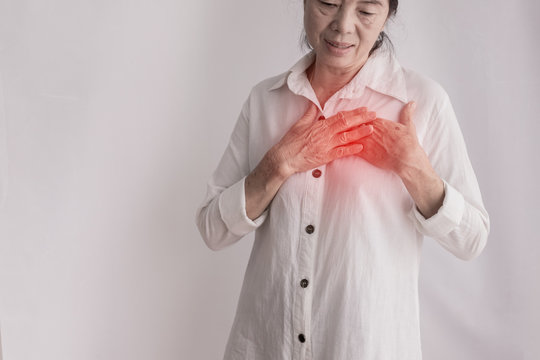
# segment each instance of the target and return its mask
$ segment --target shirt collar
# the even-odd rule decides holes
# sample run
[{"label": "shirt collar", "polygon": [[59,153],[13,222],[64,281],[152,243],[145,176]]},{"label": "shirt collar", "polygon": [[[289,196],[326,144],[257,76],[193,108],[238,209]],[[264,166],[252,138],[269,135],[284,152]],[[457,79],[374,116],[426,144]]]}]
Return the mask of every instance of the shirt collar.
[{"label": "shirt collar", "polygon": [[[338,91],[338,97],[351,99],[360,97],[363,93],[366,87],[383,94],[394,97],[404,103],[408,102],[405,79],[402,68],[395,57],[390,51],[383,49],[378,49],[370,55],[368,59],[362,68],[348,84]],[[290,90],[294,93],[308,97],[313,91],[306,76],[305,71],[313,62],[316,54],[312,51],[302,58],[286,72],[279,77],[269,90],[270,91],[278,89],[287,84]]]},{"label": "shirt collar", "polygon": [[269,90],[270,91],[275,90],[281,87],[287,83],[291,91],[298,93],[295,89],[297,89],[299,85],[307,85],[309,82],[305,73],[308,67],[312,64],[315,59],[315,54],[312,50],[300,59],[286,72],[281,75]]}]

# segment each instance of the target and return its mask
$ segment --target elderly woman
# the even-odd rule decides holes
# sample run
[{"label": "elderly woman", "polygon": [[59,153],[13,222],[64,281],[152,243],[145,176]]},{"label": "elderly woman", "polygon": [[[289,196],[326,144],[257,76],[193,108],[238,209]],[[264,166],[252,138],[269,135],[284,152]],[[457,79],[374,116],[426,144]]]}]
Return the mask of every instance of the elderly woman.
[{"label": "elderly woman", "polygon": [[285,73],[265,80],[254,87],[243,107],[224,155],[209,183],[207,196],[197,213],[197,223],[205,243],[215,251],[234,243],[254,230],[255,239],[246,272],[234,322],[225,352],[225,359],[408,360],[421,360],[418,294],[418,275],[423,237],[430,236],[458,258],[468,260],[477,256],[485,246],[489,230],[489,220],[455,115],[447,95],[437,83],[401,66],[384,44],[386,36],[383,30],[387,20],[396,13],[398,0],[304,0],[304,27],[311,51]]}]

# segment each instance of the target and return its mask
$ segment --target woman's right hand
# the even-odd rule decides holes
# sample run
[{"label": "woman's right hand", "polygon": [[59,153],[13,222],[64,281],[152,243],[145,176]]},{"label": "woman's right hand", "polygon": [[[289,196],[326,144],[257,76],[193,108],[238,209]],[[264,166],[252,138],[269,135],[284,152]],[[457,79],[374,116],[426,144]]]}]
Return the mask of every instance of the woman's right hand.
[{"label": "woman's right hand", "polygon": [[375,112],[368,112],[364,106],[350,111],[342,111],[333,116],[326,119],[315,120],[318,114],[317,106],[311,103],[308,110],[289,130],[283,137],[271,150],[273,159],[279,164],[279,168],[285,178],[295,173],[309,170],[328,163],[338,158],[361,153],[363,146],[359,142],[362,138],[371,134],[373,130],[373,126],[364,123],[375,120],[376,116]]},{"label": "woman's right hand", "polygon": [[312,102],[307,111],[291,128],[276,145],[269,150],[258,165],[245,179],[245,189],[246,211],[247,216],[253,220],[260,216],[270,203],[282,184],[290,176],[297,172],[303,172],[330,162],[337,158],[360,153],[363,145],[356,143],[373,132],[373,127],[364,123],[375,120],[376,116],[375,112],[368,112],[365,107],[349,111],[340,112],[330,118],[317,121],[317,108]]}]

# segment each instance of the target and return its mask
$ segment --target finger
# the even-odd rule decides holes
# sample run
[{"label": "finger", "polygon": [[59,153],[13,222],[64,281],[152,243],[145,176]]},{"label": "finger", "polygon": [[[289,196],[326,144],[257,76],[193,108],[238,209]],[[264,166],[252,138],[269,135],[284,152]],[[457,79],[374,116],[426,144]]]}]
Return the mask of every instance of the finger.
[{"label": "finger", "polygon": [[336,135],[336,139],[338,144],[346,144],[357,141],[362,138],[371,134],[374,130],[373,125],[362,125],[353,129],[354,130],[347,131]]},{"label": "finger", "polygon": [[353,143],[344,146],[340,146],[333,149],[329,152],[329,155],[331,159],[332,160],[343,157],[353,155],[360,153],[363,149],[363,145],[358,143]]},{"label": "finger", "polygon": [[408,103],[402,108],[402,109],[400,113],[399,122],[405,125],[410,125],[412,122],[412,116],[416,106],[416,102],[412,101]]},{"label": "finger", "polygon": [[366,113],[367,111],[367,107],[363,106],[364,107],[360,107],[350,110],[343,111],[341,112],[345,115],[352,115],[350,116],[358,115],[362,115]]},{"label": "finger", "polygon": [[336,133],[345,131],[351,128],[373,120],[376,118],[376,113],[369,111],[364,107],[363,107],[349,111],[341,111],[326,120],[332,132]]}]

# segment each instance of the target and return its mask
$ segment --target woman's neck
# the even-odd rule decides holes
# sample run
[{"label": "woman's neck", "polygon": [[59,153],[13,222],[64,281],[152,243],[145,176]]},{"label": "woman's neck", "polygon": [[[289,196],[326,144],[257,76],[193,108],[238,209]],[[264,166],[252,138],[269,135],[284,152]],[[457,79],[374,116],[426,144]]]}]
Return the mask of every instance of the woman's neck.
[{"label": "woman's neck", "polygon": [[338,69],[318,64],[317,57],[313,64],[306,70],[306,74],[321,106],[323,109],[327,100],[334,94],[352,80],[352,78],[356,75],[363,65],[359,67],[348,69]]}]

